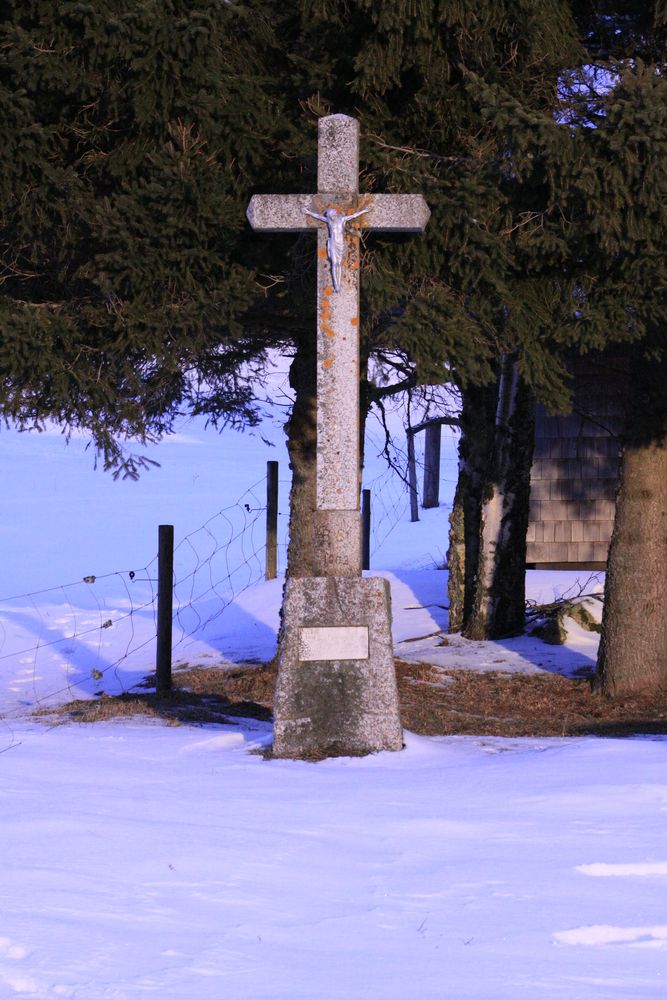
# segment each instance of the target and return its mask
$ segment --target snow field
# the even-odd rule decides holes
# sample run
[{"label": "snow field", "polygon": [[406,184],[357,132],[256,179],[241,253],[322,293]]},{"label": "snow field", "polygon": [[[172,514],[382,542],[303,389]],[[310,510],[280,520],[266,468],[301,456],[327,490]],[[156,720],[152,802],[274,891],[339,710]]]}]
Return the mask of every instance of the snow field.
[{"label": "snow field", "polygon": [[[260,753],[272,740],[269,724],[242,720],[238,726],[169,726],[147,720],[49,727],[29,718],[34,707],[130,689],[153,669],[155,628],[150,577],[129,583],[126,571],[151,568],[159,523],[175,523],[177,540],[188,537],[262,476],[267,458],[284,457],[279,414],[262,424],[263,439],[225,433],[222,438],[194,424],[155,452],[163,466],[135,483],[115,483],[93,468],[77,441],[65,451],[58,435],[3,435],[7,483],[0,532],[4,577],[0,607],[0,1000],[128,1000],[158,996],[163,1000],[597,1000],[664,1000],[667,963],[667,743],[664,738],[608,739],[421,738],[407,732],[404,752],[313,763],[265,760]],[[443,505],[409,524],[405,494],[390,483],[367,445],[368,481],[375,481],[373,570],[391,579],[396,655],[455,669],[574,673],[595,663],[597,636],[572,625],[565,647],[552,647],[526,636],[500,643],[441,642],[446,619],[444,557],[448,503],[454,478],[452,439],[444,449]],[[234,599],[221,615],[222,589],[210,588],[214,554],[226,541],[216,527],[196,539],[195,554],[177,572],[196,574],[181,592],[174,661],[207,664],[268,659],[274,650],[282,581],[234,586]],[[529,597],[547,602],[577,584],[577,574],[528,573]],[[97,582],[60,586],[93,573]]]},{"label": "snow field", "polygon": [[664,836],[667,807],[665,744],[660,740],[521,740],[408,737],[405,752],[314,764],[265,760],[254,752],[271,740],[268,724],[250,723],[235,727],[173,727],[133,722],[44,729],[25,723],[15,733],[20,745],[3,755],[0,996],[99,998],[168,997],[172,1000],[230,996],[251,1000],[415,997],[510,1000],[516,998],[627,1000],[664,997],[667,942]]}]

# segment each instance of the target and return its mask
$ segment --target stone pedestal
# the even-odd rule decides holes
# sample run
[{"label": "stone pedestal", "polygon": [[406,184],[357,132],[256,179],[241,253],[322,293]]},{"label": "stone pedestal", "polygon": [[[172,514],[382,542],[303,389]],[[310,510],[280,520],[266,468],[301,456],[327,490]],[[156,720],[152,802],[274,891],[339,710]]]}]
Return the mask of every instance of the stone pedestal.
[{"label": "stone pedestal", "polygon": [[275,703],[274,756],[297,759],[332,756],[359,755],[385,750],[401,750],[403,745],[392,644],[389,583],[381,578],[313,577],[289,580],[286,585],[284,608],[284,633],[281,647]]}]

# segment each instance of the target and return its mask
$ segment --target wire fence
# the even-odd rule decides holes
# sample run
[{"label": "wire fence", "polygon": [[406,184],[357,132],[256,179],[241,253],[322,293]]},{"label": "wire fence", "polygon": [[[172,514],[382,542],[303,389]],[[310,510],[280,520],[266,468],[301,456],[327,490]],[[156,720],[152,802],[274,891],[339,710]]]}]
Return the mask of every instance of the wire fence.
[{"label": "wire fence", "polygon": [[[157,630],[157,554],[145,564],[104,574],[90,574],[80,580],[26,593],[0,596],[0,716],[7,719],[68,700],[126,692],[145,684],[152,669]],[[211,627],[244,593],[265,579],[267,480],[265,475],[249,487],[241,496],[180,539],[174,551],[173,626],[173,652],[199,654],[211,636]],[[400,523],[409,519],[409,496],[406,476],[390,466],[365,485],[372,493],[371,560]],[[278,569],[283,571],[286,564],[287,512],[279,510]],[[281,481],[280,496],[286,498],[288,483]],[[204,655],[214,656],[215,648]]]},{"label": "wire fence", "polygon": [[[145,564],[104,574],[90,574],[80,580],[22,594],[0,595],[0,713],[6,718],[73,699],[95,695],[127,692],[145,683],[156,639],[157,555]],[[174,650],[206,634],[209,627],[243,593],[265,578],[265,544],[266,478],[259,479],[236,500],[179,540],[174,553]],[[286,542],[278,541],[278,565],[284,567],[286,559]]]},{"label": "wire fence", "polygon": [[[372,517],[371,522],[371,567],[373,564],[373,556],[377,555],[400,523],[411,520],[409,473],[408,466],[409,458],[407,448],[401,445],[398,438],[392,440],[388,455],[384,443],[375,438],[367,446],[367,452],[373,445],[379,454],[385,454],[386,466],[380,474],[364,484],[371,490]],[[440,507],[451,510],[451,501],[458,476],[458,456],[450,447],[449,453],[442,453],[439,481],[449,499],[440,503]],[[422,497],[422,487],[425,471],[425,463],[423,434],[416,437],[415,458],[418,498]]]}]

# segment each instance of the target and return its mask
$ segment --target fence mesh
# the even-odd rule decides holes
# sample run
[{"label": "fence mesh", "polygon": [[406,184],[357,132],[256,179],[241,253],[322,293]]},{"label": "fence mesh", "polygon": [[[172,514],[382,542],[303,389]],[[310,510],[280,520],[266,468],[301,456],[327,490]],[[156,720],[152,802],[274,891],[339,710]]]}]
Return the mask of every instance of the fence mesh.
[{"label": "fence mesh", "polygon": [[[22,594],[0,595],[0,713],[6,718],[37,708],[80,697],[128,691],[142,683],[152,668],[157,628],[157,555],[145,564],[104,574],[92,573],[80,580]],[[180,539],[174,550],[174,650],[201,634],[244,592],[265,578],[266,480],[262,477],[236,500]],[[278,543],[278,568],[285,565],[285,542]]]},{"label": "fence mesh", "polygon": [[[153,668],[157,625],[157,554],[145,564],[104,574],[92,573],[80,580],[45,589],[0,597],[0,714],[7,720],[39,707],[82,697],[127,692],[143,683]],[[179,540],[174,552],[174,652],[183,654],[243,593],[265,579],[265,553],[266,477],[260,478],[238,498]],[[372,491],[371,560],[400,522],[409,519],[409,493],[405,476],[390,466],[364,486]],[[278,557],[279,573],[286,565],[287,503],[288,483],[282,481]]]}]

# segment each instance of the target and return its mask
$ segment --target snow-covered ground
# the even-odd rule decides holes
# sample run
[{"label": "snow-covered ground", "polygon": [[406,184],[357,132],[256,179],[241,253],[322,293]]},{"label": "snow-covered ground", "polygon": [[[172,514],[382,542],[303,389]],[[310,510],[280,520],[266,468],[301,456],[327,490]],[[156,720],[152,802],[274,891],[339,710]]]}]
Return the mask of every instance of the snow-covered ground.
[{"label": "snow-covered ground", "polygon": [[[227,432],[220,437],[195,423],[155,450],[161,466],[135,483],[115,483],[97,471],[79,441],[65,448],[59,436],[2,434],[5,481],[0,539],[4,579],[0,587],[0,831],[0,997],[130,1000],[134,998],[268,1000],[404,1000],[415,997],[454,1000],[643,1000],[667,997],[667,746],[663,738],[565,739],[422,738],[407,733],[404,752],[310,763],[265,760],[258,752],[272,740],[269,724],[251,721],[232,726],[171,726],[137,721],[48,727],[28,715],[34,706],[131,688],[153,668],[155,547],[158,523],[175,523],[177,543],[176,662],[212,663],[269,658],[274,650],[281,581],[262,582],[262,479],[267,458],[281,461],[281,525],[286,524],[287,468],[277,410],[254,437]],[[453,438],[445,446],[441,506],[410,525],[403,484],[387,476],[377,456],[379,433],[367,447],[367,482],[374,491],[373,567],[392,581],[396,654],[453,668],[573,672],[593,665],[596,635],[573,628],[566,647],[552,647],[527,637],[500,643],[438,642],[446,620],[445,552],[448,505],[455,476]],[[549,600],[576,584],[576,573],[528,573],[528,591],[535,600]]]},{"label": "snow-covered ground", "polygon": [[664,742],[651,740],[422,738],[409,735],[403,753],[309,764],[264,760],[250,751],[271,739],[267,724],[201,728],[115,723],[47,730],[25,725],[14,733],[20,744],[3,756],[2,929],[0,936],[0,995],[42,998],[224,998],[306,1000],[437,998],[492,1000],[664,998],[666,991],[667,913],[665,904],[667,791]]}]

